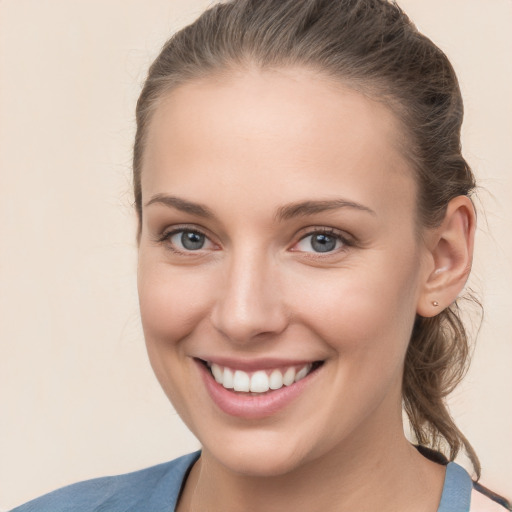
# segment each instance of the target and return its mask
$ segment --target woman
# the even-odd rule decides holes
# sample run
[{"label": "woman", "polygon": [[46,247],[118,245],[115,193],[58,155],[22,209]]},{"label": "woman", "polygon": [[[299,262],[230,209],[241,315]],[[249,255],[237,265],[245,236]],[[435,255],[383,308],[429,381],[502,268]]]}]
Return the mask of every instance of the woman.
[{"label": "woman", "polygon": [[[35,501],[16,510],[163,510],[192,511],[313,510],[448,511],[503,510],[510,505],[478,484],[453,459],[462,450],[468,453],[477,480],[481,469],[473,448],[451,419],[443,400],[463,376],[469,345],[455,302],[465,285],[471,265],[476,217],[470,197],[476,183],[460,151],[462,103],[455,74],[445,55],[417,30],[396,6],[383,0],[272,0],[260,2],[239,0],[214,7],[171,39],[154,62],[138,102],[134,163],[135,202],[139,221],[139,302],[149,357],[158,380],[184,421],[201,442],[203,451],[140,472],[77,484]],[[419,446],[412,446],[403,433],[402,406],[406,411]]]}]

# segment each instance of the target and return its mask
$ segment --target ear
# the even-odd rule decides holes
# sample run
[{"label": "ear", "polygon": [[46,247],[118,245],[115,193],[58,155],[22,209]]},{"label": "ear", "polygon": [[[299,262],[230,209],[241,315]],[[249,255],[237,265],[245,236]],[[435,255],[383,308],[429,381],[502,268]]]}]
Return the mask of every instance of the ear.
[{"label": "ear", "polygon": [[417,307],[417,314],[423,317],[433,317],[453,303],[464,287],[471,269],[476,221],[476,214],[471,200],[466,196],[457,196],[449,202],[444,219],[440,226],[429,231],[426,236],[427,256],[427,262],[425,276]]}]

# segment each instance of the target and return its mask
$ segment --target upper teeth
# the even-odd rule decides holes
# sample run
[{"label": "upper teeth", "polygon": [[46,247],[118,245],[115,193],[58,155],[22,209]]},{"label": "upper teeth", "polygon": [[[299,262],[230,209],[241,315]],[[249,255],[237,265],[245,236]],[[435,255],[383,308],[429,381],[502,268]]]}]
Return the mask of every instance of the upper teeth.
[{"label": "upper teeth", "polygon": [[290,366],[283,373],[280,369],[266,370],[260,370],[250,373],[240,370],[236,370],[213,363],[208,363],[215,380],[225,388],[243,392],[264,393],[270,389],[277,390],[284,386],[288,386],[306,377],[312,368],[312,364],[309,363],[301,367]]}]

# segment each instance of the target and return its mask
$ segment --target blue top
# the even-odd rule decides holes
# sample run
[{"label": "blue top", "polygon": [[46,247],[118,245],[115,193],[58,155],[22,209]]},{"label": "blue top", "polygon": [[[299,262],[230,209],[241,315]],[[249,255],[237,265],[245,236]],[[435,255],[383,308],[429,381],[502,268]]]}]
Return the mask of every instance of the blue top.
[{"label": "blue top", "polygon": [[473,483],[471,478],[464,468],[453,462],[449,462],[446,467],[446,474],[441,499],[438,512],[469,512],[470,508],[471,492],[473,487]]},{"label": "blue top", "polygon": [[70,485],[33,500],[12,510],[11,512],[140,512],[144,511],[153,512],[174,512],[182,484],[194,462],[199,458],[200,452],[195,452],[166,463],[161,464],[138,471],[121,475],[98,478]]},{"label": "blue top", "polygon": [[[190,469],[200,456],[200,451],[180,457],[172,461],[134,472],[122,475],[99,478],[74,484],[52,492],[18,507],[10,512],[139,512],[143,511],[160,512],[174,512],[182,485],[188,475]],[[440,504],[438,512],[469,512],[471,494],[473,483],[467,471],[453,461],[447,464],[445,480]]]}]

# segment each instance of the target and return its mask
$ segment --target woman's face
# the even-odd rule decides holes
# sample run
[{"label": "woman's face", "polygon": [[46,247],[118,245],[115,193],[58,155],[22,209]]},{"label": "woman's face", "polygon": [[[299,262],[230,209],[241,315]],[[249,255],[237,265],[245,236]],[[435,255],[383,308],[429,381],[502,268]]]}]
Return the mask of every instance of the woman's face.
[{"label": "woman's face", "polygon": [[402,137],[395,117],[383,106],[350,89],[333,85],[306,71],[298,70],[252,71],[190,83],[173,90],[158,107],[151,122],[142,173],[143,213],[138,282],[142,320],[150,360],[162,387],[187,425],[199,439],[206,454],[233,471],[256,475],[283,474],[320,457],[373,441],[401,430],[401,383],[403,362],[426,272],[426,250],[418,241],[415,219],[415,184],[411,170],[397,148]]}]

